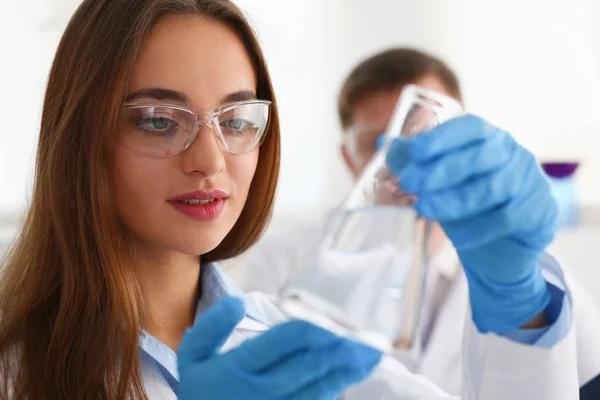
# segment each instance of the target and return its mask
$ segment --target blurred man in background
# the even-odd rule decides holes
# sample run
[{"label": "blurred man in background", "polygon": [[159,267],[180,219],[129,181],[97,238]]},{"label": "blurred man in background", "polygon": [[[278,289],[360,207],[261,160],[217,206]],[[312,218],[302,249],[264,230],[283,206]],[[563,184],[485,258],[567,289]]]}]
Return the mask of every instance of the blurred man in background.
[{"label": "blurred man in background", "polygon": [[[460,85],[456,75],[442,60],[415,49],[395,48],[370,57],[358,65],[345,80],[338,98],[338,114],[344,132],[340,151],[346,166],[354,178],[358,177],[376,151],[376,141],[386,130],[403,87],[409,84],[415,84],[442,93],[462,102]],[[461,382],[461,345],[463,333],[463,321],[468,311],[468,285],[457,254],[439,225],[435,225],[429,247],[431,258],[420,325],[420,356],[400,360],[412,371],[426,376],[451,394],[459,395]],[[247,291],[259,291],[277,293],[319,243],[330,213],[316,216],[308,216],[300,221],[290,221],[269,232],[251,251],[245,259],[240,284]],[[577,337],[579,378],[582,388],[582,399],[600,398],[599,379],[594,379],[600,372],[600,315],[592,301],[576,282],[570,281],[574,303],[574,315]],[[544,335],[552,335],[552,326],[537,333],[538,340],[529,343],[542,345]]]}]

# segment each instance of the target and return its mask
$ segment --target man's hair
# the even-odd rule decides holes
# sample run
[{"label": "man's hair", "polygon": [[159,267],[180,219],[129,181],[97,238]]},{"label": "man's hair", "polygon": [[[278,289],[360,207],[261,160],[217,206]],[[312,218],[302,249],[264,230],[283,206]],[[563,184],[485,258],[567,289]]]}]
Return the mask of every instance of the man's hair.
[{"label": "man's hair", "polygon": [[427,75],[432,75],[440,79],[449,94],[462,103],[462,98],[459,81],[455,73],[441,60],[420,50],[409,48],[393,48],[377,54],[366,59],[355,67],[343,83],[338,99],[338,112],[341,124],[344,129],[351,125],[353,117],[353,110],[357,102],[364,96],[373,92],[384,89],[399,87],[412,83]]}]

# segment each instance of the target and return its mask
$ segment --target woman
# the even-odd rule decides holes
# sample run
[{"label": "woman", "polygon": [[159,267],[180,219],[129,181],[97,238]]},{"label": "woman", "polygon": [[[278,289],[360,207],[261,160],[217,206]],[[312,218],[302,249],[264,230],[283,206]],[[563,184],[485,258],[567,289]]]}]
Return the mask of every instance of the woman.
[{"label": "woman", "polygon": [[[270,214],[279,167],[279,130],[277,110],[269,75],[257,41],[241,13],[229,1],[161,0],[85,1],[77,11],[63,36],[50,74],[43,113],[32,203],[22,232],[4,267],[1,292],[2,316],[0,334],[4,379],[17,399],[124,399],[160,395],[148,389],[145,375],[147,353],[140,358],[140,330],[176,351],[185,329],[194,323],[200,270],[211,262],[241,253],[257,239]],[[365,353],[372,358],[362,363],[366,374],[379,358],[377,352],[336,338],[335,344],[350,349]],[[325,388],[327,377],[318,382]],[[325,355],[327,348],[315,353]]]},{"label": "woman", "polygon": [[[4,266],[0,290],[0,346],[3,380],[0,397],[15,399],[246,399],[337,399],[343,392],[346,399],[387,399],[447,398],[443,392],[422,379],[411,375],[389,358],[371,379],[351,388],[370,374],[382,356],[376,351],[303,322],[294,321],[271,327],[255,304],[226,296],[236,292],[212,262],[237,255],[250,246],[262,231],[271,210],[279,162],[279,129],[273,92],[264,59],[254,36],[239,10],[227,0],[87,0],[79,7],[62,38],[49,79],[42,120],[32,204],[22,232]],[[564,373],[561,386],[575,387]]]}]

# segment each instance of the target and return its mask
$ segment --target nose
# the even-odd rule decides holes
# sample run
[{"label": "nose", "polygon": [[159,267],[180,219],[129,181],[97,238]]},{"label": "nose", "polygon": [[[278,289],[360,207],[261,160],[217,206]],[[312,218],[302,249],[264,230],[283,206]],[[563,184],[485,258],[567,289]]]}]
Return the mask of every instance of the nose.
[{"label": "nose", "polygon": [[201,127],[194,140],[190,146],[182,153],[181,166],[184,173],[191,174],[201,174],[207,177],[212,177],[225,169],[225,160],[222,149],[216,139],[213,125],[209,124]]}]

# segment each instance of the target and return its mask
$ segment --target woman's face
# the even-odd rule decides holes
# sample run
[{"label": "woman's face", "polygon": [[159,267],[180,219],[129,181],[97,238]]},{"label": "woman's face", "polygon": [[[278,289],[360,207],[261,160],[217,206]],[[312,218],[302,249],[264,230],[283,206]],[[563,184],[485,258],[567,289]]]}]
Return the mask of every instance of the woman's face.
[{"label": "woman's face", "polygon": [[[158,158],[120,149],[127,148],[127,136],[136,125],[121,120],[119,131],[119,148],[116,152],[113,176],[117,209],[120,217],[139,242],[154,249],[199,255],[214,249],[230,231],[242,212],[258,162],[258,148],[240,156],[225,151],[215,137],[212,126],[203,126],[192,143],[184,152],[165,158]],[[257,84],[251,60],[242,42],[225,25],[203,18],[174,16],[165,18],[153,30],[138,59],[128,93],[130,102],[146,104],[168,104],[209,111],[233,102],[255,98]],[[144,129],[162,128],[165,119],[142,122]]]}]

